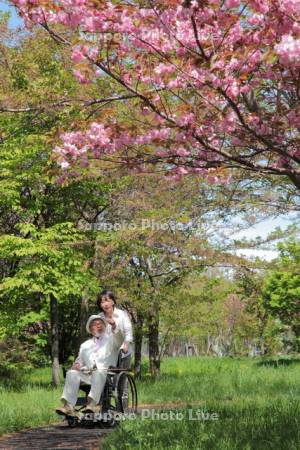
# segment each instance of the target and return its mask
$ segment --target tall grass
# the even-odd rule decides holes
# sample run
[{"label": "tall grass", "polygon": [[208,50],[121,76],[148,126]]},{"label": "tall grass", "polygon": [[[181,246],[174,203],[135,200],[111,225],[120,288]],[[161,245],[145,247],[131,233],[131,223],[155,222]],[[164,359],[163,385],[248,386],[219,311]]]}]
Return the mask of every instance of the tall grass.
[{"label": "tall grass", "polygon": [[[163,361],[161,377],[154,383],[145,372],[143,379],[137,382],[140,404],[153,404],[162,406],[166,403],[181,402],[188,404],[180,410],[178,405],[172,409],[183,414],[183,420],[160,420],[148,418],[140,418],[125,421],[104,440],[103,449],[122,449],[193,450],[210,449],[223,450],[286,449],[300,449],[300,360],[291,358],[271,359],[194,358],[170,358]],[[51,368],[33,370],[21,379],[0,380],[0,434],[59,421],[53,409],[59,404],[62,386],[53,390],[51,384]],[[198,410],[218,414],[218,420],[188,420],[189,413],[195,415]],[[155,412],[160,408],[156,405]]]},{"label": "tall grass", "polygon": [[143,450],[200,450],[204,449],[215,450],[266,450],[270,449],[279,450],[298,450],[300,446],[299,411],[299,402],[288,403],[272,402],[267,405],[251,403],[241,404],[234,402],[227,404],[220,402],[206,404],[205,410],[219,414],[219,421],[206,420],[192,421],[188,419],[191,410],[194,418],[197,411],[195,407],[190,410],[185,409],[179,410],[184,415],[184,419],[171,421],[152,419],[139,419],[122,423],[104,442],[102,448],[106,450],[126,449]]},{"label": "tall grass", "polygon": [[[159,420],[155,415],[148,418],[139,417],[121,423],[117,430],[106,439],[102,448],[106,450],[124,449],[189,450],[213,449],[220,450],[250,450],[283,449],[295,450],[300,448],[300,360],[294,359],[268,360],[260,359],[248,360],[250,359],[175,358],[163,361],[162,376],[158,382],[144,381],[138,383],[140,402],[161,404],[180,400],[192,404],[180,409],[172,409],[182,413],[183,420]],[[197,411],[217,415],[218,420],[203,420],[201,414],[197,416]],[[199,401],[199,406],[194,405],[194,401]],[[159,407],[154,411],[159,414]],[[191,416],[195,420],[188,420]]]},{"label": "tall grass", "polygon": [[0,380],[0,435],[17,430],[29,427],[34,427],[39,425],[46,424],[59,420],[57,414],[53,411],[58,404],[61,393],[61,388],[54,389],[51,384],[51,371],[48,367],[42,369],[37,369],[21,377],[17,376]]},{"label": "tall grass", "polygon": [[256,359],[210,358],[206,357],[200,358],[193,357],[189,358],[170,358],[163,361],[162,366],[162,374],[158,382],[153,382],[147,377],[138,383],[139,399],[140,403],[162,403],[180,400],[184,401],[207,400],[236,400],[240,398],[244,401],[248,398],[254,401],[258,401],[262,398],[267,401],[273,397],[287,399],[300,398],[300,359],[282,359],[278,361],[274,359]]}]

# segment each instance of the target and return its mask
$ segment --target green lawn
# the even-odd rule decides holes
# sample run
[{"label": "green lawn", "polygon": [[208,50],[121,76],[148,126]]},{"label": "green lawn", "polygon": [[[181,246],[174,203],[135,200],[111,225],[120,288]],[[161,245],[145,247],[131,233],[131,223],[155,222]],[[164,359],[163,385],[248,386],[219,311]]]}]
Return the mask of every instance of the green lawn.
[{"label": "green lawn", "polygon": [[13,377],[10,379],[0,379],[0,435],[13,431],[50,423],[59,420],[57,415],[54,411],[55,406],[59,404],[59,397],[61,394],[61,388],[55,390],[51,385],[51,372],[49,368],[43,369],[36,369],[20,380]]},{"label": "green lawn", "polygon": [[[121,449],[191,450],[210,449],[223,450],[272,449],[299,450],[300,444],[300,360],[287,359],[275,360],[249,359],[176,358],[163,361],[161,379],[155,384],[149,381],[138,383],[141,403],[161,403],[180,400],[190,402],[191,406],[181,409],[172,409],[181,413],[176,420],[166,420],[170,415],[161,416],[161,421],[154,415],[153,419],[145,417],[123,422],[116,431],[109,436],[104,443],[103,450]],[[217,415],[218,420],[203,420],[202,412]],[[198,406],[191,404],[198,400],[202,403]]]},{"label": "green lawn", "polygon": [[[180,401],[190,403],[187,407],[173,410],[181,413],[183,418],[176,420],[164,420],[169,415],[151,418],[141,417],[123,422],[104,442],[103,449],[170,449],[175,450],[222,449],[286,449],[300,449],[300,360],[289,358],[279,360],[215,358],[175,358],[165,359],[162,364],[162,374],[159,380],[155,383],[146,375],[143,380],[138,382],[139,404],[161,404]],[[50,384],[51,376],[49,368],[32,371],[21,383],[13,379],[0,381],[0,434],[52,422],[59,420],[53,410],[58,403],[62,388],[52,389]],[[200,412],[216,413],[218,420],[203,420]],[[200,416],[199,420],[190,420],[189,415],[196,419],[197,411]],[[160,413],[157,406],[154,413]]]}]

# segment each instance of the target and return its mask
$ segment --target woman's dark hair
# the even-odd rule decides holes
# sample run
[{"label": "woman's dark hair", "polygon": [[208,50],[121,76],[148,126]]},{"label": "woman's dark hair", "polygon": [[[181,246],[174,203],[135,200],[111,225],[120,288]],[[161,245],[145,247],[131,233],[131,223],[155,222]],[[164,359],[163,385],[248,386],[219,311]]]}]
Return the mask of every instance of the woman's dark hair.
[{"label": "woman's dark hair", "polygon": [[106,289],[102,291],[97,295],[97,297],[96,304],[101,312],[102,310],[103,312],[101,305],[101,300],[103,297],[107,297],[113,301],[114,305],[116,305],[116,297],[114,293],[111,291]]}]

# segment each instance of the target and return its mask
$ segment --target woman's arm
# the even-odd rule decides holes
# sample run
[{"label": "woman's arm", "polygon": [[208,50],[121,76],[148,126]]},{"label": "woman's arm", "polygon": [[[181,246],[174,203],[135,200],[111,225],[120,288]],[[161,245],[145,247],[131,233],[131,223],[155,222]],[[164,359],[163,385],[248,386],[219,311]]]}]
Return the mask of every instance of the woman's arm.
[{"label": "woman's arm", "polygon": [[129,344],[134,341],[133,340],[133,336],[132,325],[131,321],[127,312],[122,310],[121,312],[122,316],[122,328],[124,341],[121,347],[124,353],[127,353],[129,349]]},{"label": "woman's arm", "polygon": [[132,324],[128,314],[126,311],[122,311],[123,319],[124,338],[124,342],[130,343],[133,342],[133,335]]}]

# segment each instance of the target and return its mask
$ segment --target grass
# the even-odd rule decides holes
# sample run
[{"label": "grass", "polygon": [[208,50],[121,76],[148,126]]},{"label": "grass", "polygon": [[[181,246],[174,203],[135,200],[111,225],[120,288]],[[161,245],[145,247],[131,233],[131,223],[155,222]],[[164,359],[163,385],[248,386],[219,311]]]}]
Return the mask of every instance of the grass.
[{"label": "grass", "polygon": [[[172,411],[183,414],[182,420],[165,420],[160,416],[154,419],[138,417],[133,420],[126,420],[106,438],[103,444],[103,450],[127,449],[188,450],[214,449],[218,450],[283,449],[295,450],[300,448],[300,360],[289,358],[273,359],[196,358],[172,358],[164,360],[162,364],[162,374],[158,381],[154,383],[147,374],[138,383],[139,403],[161,405],[172,402],[187,402],[187,407],[180,409],[174,407]],[[0,380],[0,434],[22,429],[50,423],[59,420],[53,410],[59,403],[62,387],[53,390],[50,383],[51,377],[50,368],[33,370],[21,382],[16,380]],[[189,414],[196,418],[197,411],[218,414],[218,420],[189,420]],[[155,406],[155,413],[159,414],[159,406]],[[194,405],[198,400],[200,405]]]},{"label": "grass", "polygon": [[[182,400],[192,404],[185,408],[172,410],[182,414],[178,420],[165,420],[154,415],[154,418],[138,417],[134,420],[127,420],[121,423],[117,430],[104,441],[103,450],[127,449],[188,450],[214,449],[218,450],[283,449],[295,450],[300,448],[300,360],[287,358],[279,360],[249,359],[175,358],[163,361],[161,379],[156,383],[145,381],[138,383],[140,403],[161,403]],[[201,412],[217,415],[218,420],[202,420]],[[189,414],[193,419],[197,418],[197,411],[200,420],[189,420]],[[196,407],[193,402],[198,401],[202,402]],[[159,406],[155,411],[159,417]]]},{"label": "grass", "polygon": [[286,363],[276,364],[276,359],[216,358],[172,358],[164,360],[162,364],[162,375],[157,383],[146,379],[138,383],[139,403],[162,403],[180,400],[184,401],[207,400],[244,400],[249,399],[254,401],[262,399],[268,400],[273,397],[285,399],[289,398],[300,397],[300,359],[283,359]]},{"label": "grass", "polygon": [[296,450],[300,448],[299,411],[295,401],[292,405],[272,402],[268,405],[249,403],[244,404],[235,402],[227,404],[221,401],[207,403],[203,409],[219,414],[219,421],[206,420],[192,421],[188,419],[190,411],[195,418],[197,410],[195,408],[179,410],[184,416],[183,420],[168,421],[164,420],[142,419],[122,423],[118,429],[105,440],[102,449],[138,449],[149,450],[154,448],[158,450],[199,450],[203,449],[230,450],[241,450],[254,449],[261,450],[272,449],[276,450],[281,449]]},{"label": "grass", "polygon": [[48,367],[41,369],[36,369],[25,376],[21,379],[17,378],[5,379],[0,380],[0,435],[29,427],[33,427],[57,421],[58,417],[54,410],[59,403],[59,399],[61,394],[61,388],[54,389],[51,384],[51,371]]}]

